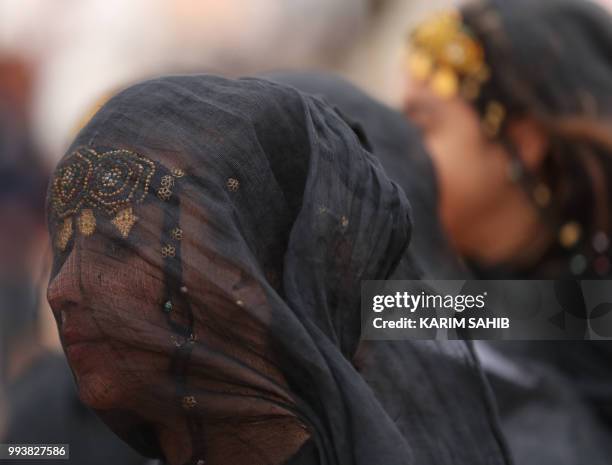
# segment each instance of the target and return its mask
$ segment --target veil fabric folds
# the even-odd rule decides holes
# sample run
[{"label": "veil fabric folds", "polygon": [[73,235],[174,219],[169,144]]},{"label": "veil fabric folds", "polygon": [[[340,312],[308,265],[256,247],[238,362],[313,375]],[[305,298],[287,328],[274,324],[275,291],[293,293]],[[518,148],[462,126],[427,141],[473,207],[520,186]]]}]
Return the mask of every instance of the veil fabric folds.
[{"label": "veil fabric folds", "polygon": [[[164,273],[158,289],[151,289],[167,319],[161,324],[127,305],[131,295],[108,295],[108,305],[91,303],[87,317],[103,331],[120,358],[126,384],[142,367],[131,361],[126,347],[168,356],[167,368],[141,397],[152,398],[150,408],[186,409],[193,453],[191,462],[238,464],[246,456],[252,464],[401,465],[507,464],[490,398],[471,350],[466,343],[362,341],[360,326],[361,280],[418,279],[419,270],[408,254],[412,225],[410,206],[402,190],[387,177],[369,148],[332,107],[292,88],[258,79],[231,80],[209,76],[176,76],[149,81],[127,89],[109,101],[82,130],[58,168],[49,196],[49,225],[55,245],[53,280],[88,243],[109,242],[117,246],[104,248],[110,256],[121,247]],[[113,430],[145,454],[161,456],[154,428],[140,412],[124,407],[97,411]],[[120,182],[130,186],[130,194],[106,204],[105,189]],[[111,257],[118,277],[136,261],[119,253]],[[107,330],[110,316],[121,323]],[[80,274],[87,273],[88,264],[82,261]],[[79,184],[73,173],[89,180]],[[289,452],[282,442],[295,445]]]}]

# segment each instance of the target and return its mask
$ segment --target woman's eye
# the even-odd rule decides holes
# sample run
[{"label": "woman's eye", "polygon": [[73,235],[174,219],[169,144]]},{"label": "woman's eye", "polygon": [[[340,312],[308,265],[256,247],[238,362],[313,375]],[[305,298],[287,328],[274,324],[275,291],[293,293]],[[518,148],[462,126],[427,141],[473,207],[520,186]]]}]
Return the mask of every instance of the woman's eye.
[{"label": "woman's eye", "polygon": [[109,255],[115,258],[122,258],[126,257],[129,253],[129,249],[125,240],[121,239],[110,239],[106,241],[105,248],[105,252]]}]

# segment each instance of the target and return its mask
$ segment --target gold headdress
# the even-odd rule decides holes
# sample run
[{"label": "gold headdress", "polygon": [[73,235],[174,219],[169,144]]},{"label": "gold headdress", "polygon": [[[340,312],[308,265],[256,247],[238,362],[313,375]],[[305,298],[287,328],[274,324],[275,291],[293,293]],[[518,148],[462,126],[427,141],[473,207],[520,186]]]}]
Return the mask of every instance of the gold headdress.
[{"label": "gold headdress", "polygon": [[[482,86],[490,80],[491,72],[485,60],[485,51],[475,35],[464,23],[460,11],[452,10],[437,14],[417,27],[411,36],[407,64],[413,78],[427,83],[433,92],[440,97],[447,99],[460,95],[470,101],[476,101],[480,96]],[[483,126],[487,136],[496,137],[506,117],[505,107],[497,101],[489,101],[485,106],[485,113],[483,119]]]}]

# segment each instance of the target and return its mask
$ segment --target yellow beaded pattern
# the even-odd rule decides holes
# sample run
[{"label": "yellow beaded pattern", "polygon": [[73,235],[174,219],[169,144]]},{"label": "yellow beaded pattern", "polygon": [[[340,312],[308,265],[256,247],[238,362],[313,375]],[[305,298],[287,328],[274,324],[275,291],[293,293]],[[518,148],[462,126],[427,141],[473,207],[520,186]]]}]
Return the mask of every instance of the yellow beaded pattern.
[{"label": "yellow beaded pattern", "polygon": [[96,231],[96,212],[100,212],[110,218],[122,237],[127,238],[137,218],[134,214],[132,207],[143,202],[147,196],[150,188],[151,181],[156,171],[156,164],[147,158],[134,152],[121,149],[99,153],[91,148],[80,148],[67,157],[60,165],[51,184],[51,214],[55,217],[58,228],[56,245],[64,251],[73,234],[73,217],[76,217],[77,230],[84,236],[90,236]]},{"label": "yellow beaded pattern", "polygon": [[128,207],[120,211],[111,222],[116,228],[119,232],[123,238],[129,237],[129,233],[138,219],[138,218],[134,213],[132,207]]},{"label": "yellow beaded pattern", "polygon": [[96,227],[96,219],[92,209],[83,209],[81,214],[77,221],[78,231],[83,235],[87,237],[92,235],[95,231]]},{"label": "yellow beaded pattern", "polygon": [[179,179],[185,176],[185,172],[181,169],[175,168],[171,171],[172,175],[167,175],[163,176],[160,183],[161,187],[157,191],[157,195],[159,199],[163,201],[167,201],[171,198],[172,194],[172,190],[175,183],[175,179]]},{"label": "yellow beaded pattern", "polygon": [[72,219],[73,218],[69,217],[64,219],[58,230],[55,243],[57,248],[61,250],[65,250],[72,236],[73,232],[73,226]]},{"label": "yellow beaded pattern", "polygon": [[[474,35],[464,23],[460,11],[453,10],[439,13],[417,27],[411,36],[407,62],[409,72],[415,80],[427,83],[432,92],[441,98],[449,99],[460,95],[471,102],[480,96],[482,86],[490,80],[491,72],[485,60],[485,50]],[[483,120],[483,128],[487,136],[494,137],[499,133],[506,116],[505,108],[498,102],[492,101],[486,105]]]}]

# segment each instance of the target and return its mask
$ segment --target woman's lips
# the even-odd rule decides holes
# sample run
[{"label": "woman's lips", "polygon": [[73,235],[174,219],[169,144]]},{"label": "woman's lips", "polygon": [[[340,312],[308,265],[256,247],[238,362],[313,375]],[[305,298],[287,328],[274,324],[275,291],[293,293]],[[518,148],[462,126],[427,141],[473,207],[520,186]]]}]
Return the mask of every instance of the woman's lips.
[{"label": "woman's lips", "polygon": [[79,328],[74,327],[69,325],[65,325],[62,329],[61,333],[62,337],[62,341],[65,348],[67,348],[73,345],[98,342],[102,339],[100,338],[93,337],[86,334]]},{"label": "woman's lips", "polygon": [[104,367],[108,360],[108,354],[104,353],[108,351],[108,346],[103,342],[108,341],[100,331],[90,309],[84,308],[71,308],[60,311],[60,322],[59,331],[66,356],[78,379],[86,374],[98,372]]},{"label": "woman's lips", "polygon": [[104,351],[100,349],[104,346],[100,343],[104,340],[99,337],[94,337],[77,325],[65,324],[62,329],[62,340],[66,356],[70,364],[78,376],[82,376],[88,373],[98,371],[104,362],[103,357],[99,356]]},{"label": "woman's lips", "polygon": [[105,367],[105,362],[104,351],[100,349],[102,347],[99,343],[93,342],[81,342],[79,343],[74,343],[65,347],[65,352],[70,365],[77,376],[77,379],[81,379],[85,375],[98,372]]},{"label": "woman's lips", "polygon": [[96,325],[92,325],[87,319],[80,318],[74,314],[68,315],[67,311],[61,311],[61,323],[60,332],[63,345],[66,349],[73,345],[99,342],[103,340],[98,331],[94,329]]}]

